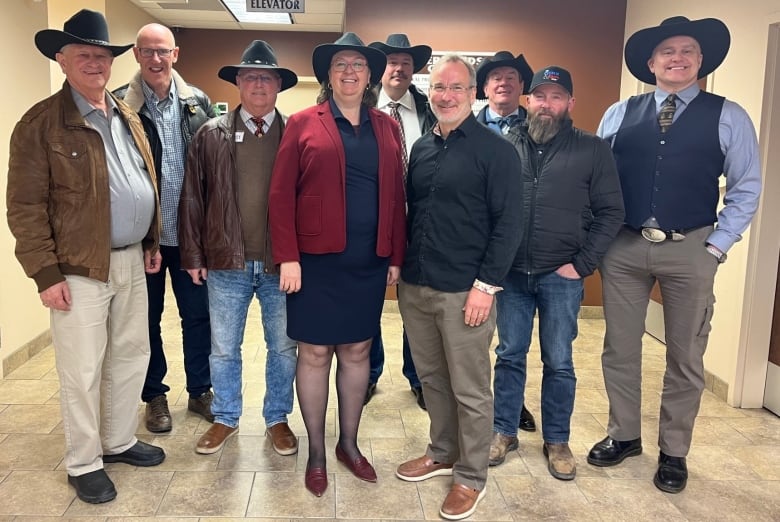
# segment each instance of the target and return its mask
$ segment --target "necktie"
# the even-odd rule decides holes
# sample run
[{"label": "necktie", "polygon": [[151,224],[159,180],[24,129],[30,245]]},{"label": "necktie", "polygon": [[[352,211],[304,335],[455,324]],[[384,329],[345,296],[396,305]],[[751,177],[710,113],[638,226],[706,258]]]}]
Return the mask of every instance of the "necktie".
[{"label": "necktie", "polygon": [[403,122],[399,110],[400,104],[396,102],[389,102],[387,107],[390,107],[390,114],[392,118],[398,122],[400,129],[400,133],[402,149],[402,155],[404,171],[404,178],[406,177],[408,166],[408,155],[405,138],[405,134]]},{"label": "necktie", "polygon": [[494,120],[497,124],[503,135],[506,135],[517,117],[516,115],[512,115],[505,117]]},{"label": "necktie", "polygon": [[672,124],[676,108],[676,94],[670,94],[663,103],[660,111],[658,114],[658,122],[660,127],[661,133],[665,133]]},{"label": "necktie", "polygon": [[254,131],[255,136],[262,137],[265,133],[263,129],[265,122],[262,118],[250,117],[251,121],[255,124],[256,128],[255,133]]}]

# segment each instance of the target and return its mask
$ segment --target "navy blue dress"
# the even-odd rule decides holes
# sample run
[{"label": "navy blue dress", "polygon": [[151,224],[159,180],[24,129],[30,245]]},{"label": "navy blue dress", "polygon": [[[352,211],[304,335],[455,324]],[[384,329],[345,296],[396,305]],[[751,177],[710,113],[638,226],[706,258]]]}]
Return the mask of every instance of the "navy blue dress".
[{"label": "navy blue dress", "polygon": [[346,160],[346,247],[343,252],[328,254],[301,254],[301,291],[287,295],[287,334],[294,340],[310,344],[323,345],[345,344],[368,340],[378,334],[390,258],[376,256],[378,216],[378,174],[379,158],[378,147],[367,109],[362,107],[359,128],[354,128],[331,99],[331,109],[341,136]]}]

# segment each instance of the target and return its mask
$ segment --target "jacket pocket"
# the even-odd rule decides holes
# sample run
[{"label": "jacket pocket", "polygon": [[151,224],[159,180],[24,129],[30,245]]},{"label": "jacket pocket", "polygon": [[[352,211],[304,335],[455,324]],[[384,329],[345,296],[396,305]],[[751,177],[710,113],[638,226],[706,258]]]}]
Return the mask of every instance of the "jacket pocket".
[{"label": "jacket pocket", "polygon": [[296,226],[298,235],[315,236],[322,233],[322,201],[320,196],[304,196],[299,199],[298,204],[297,221]]},{"label": "jacket pocket", "polygon": [[87,145],[82,142],[51,142],[49,156],[51,168],[50,168],[53,190],[59,195],[82,199],[88,195],[90,184],[90,159],[87,153]]}]

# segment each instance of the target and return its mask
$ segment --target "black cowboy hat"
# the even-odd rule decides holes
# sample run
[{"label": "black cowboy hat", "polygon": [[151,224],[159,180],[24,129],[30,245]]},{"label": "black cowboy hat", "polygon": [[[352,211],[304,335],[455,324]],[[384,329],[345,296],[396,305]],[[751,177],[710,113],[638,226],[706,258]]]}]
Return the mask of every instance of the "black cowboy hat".
[{"label": "black cowboy hat", "polygon": [[655,75],[649,70],[648,63],[655,49],[663,40],[675,36],[690,36],[698,42],[702,53],[702,62],[697,78],[703,78],[712,72],[722,63],[726,56],[730,45],[730,34],[728,29],[722,21],[712,18],[708,18],[692,21],[682,15],[663,20],[659,26],[640,30],[635,33],[627,40],[625,48],[625,59],[628,69],[636,78],[645,83],[650,84],[656,84]]},{"label": "black cowboy hat", "polygon": [[263,69],[274,70],[282,79],[280,92],[292,87],[296,85],[298,81],[297,75],[292,71],[288,69],[279,67],[277,61],[273,48],[266,42],[261,40],[254,40],[244,51],[241,58],[241,63],[236,65],[228,65],[221,68],[218,73],[219,78],[236,85],[236,77],[239,70],[244,68]]},{"label": "black cowboy hat", "polygon": [[314,72],[317,79],[320,83],[327,81],[328,77],[328,72],[332,58],[337,52],[348,50],[352,50],[361,54],[366,58],[371,74],[369,82],[372,86],[378,84],[383,76],[386,65],[386,57],[384,53],[372,47],[365,46],[361,39],[354,32],[346,32],[338,39],[334,43],[322,44],[317,46],[314,50],[312,58],[312,63]]},{"label": "black cowboy hat", "polygon": [[515,57],[508,51],[499,51],[491,58],[485,58],[481,63],[476,74],[477,87],[476,94],[476,99],[486,99],[487,97],[484,92],[484,84],[490,72],[499,67],[510,67],[514,68],[518,71],[523,82],[523,90],[522,94],[528,94],[529,90],[529,86],[532,80],[533,72],[530,66],[522,54]]},{"label": "black cowboy hat", "polygon": [[108,49],[114,57],[119,56],[131,48],[134,44],[120,45],[113,45],[109,43],[109,36],[107,23],[103,13],[86,9],[82,9],[64,23],[63,31],[48,29],[39,31],[35,36],[35,45],[42,54],[52,60],[56,60],[56,55],[65,45],[72,44],[92,45]]},{"label": "black cowboy hat", "polygon": [[387,38],[386,43],[378,42],[371,42],[368,46],[379,50],[386,55],[397,53],[403,53],[412,55],[414,72],[418,72],[426,66],[432,54],[432,48],[426,45],[421,45],[411,46],[410,42],[406,34],[401,33],[397,34],[390,34]]}]

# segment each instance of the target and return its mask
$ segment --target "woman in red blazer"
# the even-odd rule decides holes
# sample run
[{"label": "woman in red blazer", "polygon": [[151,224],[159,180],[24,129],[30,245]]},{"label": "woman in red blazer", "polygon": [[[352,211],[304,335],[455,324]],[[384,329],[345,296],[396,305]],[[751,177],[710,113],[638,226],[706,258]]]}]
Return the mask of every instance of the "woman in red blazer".
[{"label": "woman in red blazer", "polygon": [[317,105],[289,117],[273,169],[269,201],[273,259],[280,267],[280,288],[287,293],[287,333],[299,343],[296,384],[297,394],[310,442],[305,481],[308,490],[320,497],[327,487],[324,435],[330,368],[334,352],[338,360],[336,380],[340,434],[335,454],[359,479],[375,482],[376,472],[357,447],[357,434],[369,372],[369,351],[372,338],[378,333],[386,286],[397,283],[405,247],[405,204],[400,135],[396,121],[376,109],[376,95],[372,88],[381,78],[385,68],[385,54],[368,47],[353,33],[345,33],[336,43],[317,46],[313,55],[313,69],[322,86]]}]

